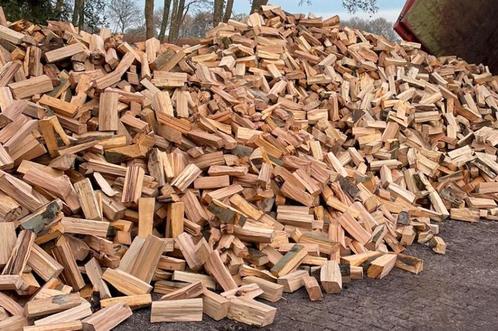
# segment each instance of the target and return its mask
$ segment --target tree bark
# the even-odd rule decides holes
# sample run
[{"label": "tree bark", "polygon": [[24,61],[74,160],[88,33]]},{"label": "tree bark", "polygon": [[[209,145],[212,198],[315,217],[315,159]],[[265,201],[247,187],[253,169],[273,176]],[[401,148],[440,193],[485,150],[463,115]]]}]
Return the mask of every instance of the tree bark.
[{"label": "tree bark", "polygon": [[174,17],[175,17],[174,21],[172,21],[172,25],[170,29],[169,40],[171,42],[173,42],[177,40],[179,35],[180,28],[184,17],[185,4],[185,0],[179,0],[177,10]]},{"label": "tree bark", "polygon": [[178,0],[173,0],[171,15],[171,17],[169,25],[168,41],[171,42],[172,40],[172,32],[174,28],[174,25],[176,21],[176,18],[178,10]]},{"label": "tree bark", "polygon": [[154,0],[145,0],[145,11],[146,31],[146,38],[148,39],[154,37],[154,20],[153,16],[154,8]]},{"label": "tree bark", "polygon": [[61,19],[62,11],[63,13],[64,4],[64,0],[57,0],[56,3],[55,7],[55,11],[57,19]]},{"label": "tree bark", "polygon": [[252,3],[251,10],[251,14],[254,13],[257,9],[258,11],[260,7],[264,5],[267,5],[268,1],[269,0],[253,0]]},{"label": "tree bark", "polygon": [[82,5],[83,0],[75,0],[73,11],[72,22],[73,26],[77,27],[79,23],[79,16],[81,9],[79,8],[83,6]]},{"label": "tree bark", "polygon": [[171,1],[172,0],[164,0],[163,15],[159,37],[160,40],[164,42],[166,30],[168,26],[170,13]]},{"label": "tree bark", "polygon": [[78,17],[79,19],[78,23],[78,27],[81,31],[84,27],[85,13],[85,0],[80,0],[80,5]]},{"label": "tree bark", "polygon": [[234,0],[227,0],[226,8],[225,11],[223,19],[223,22],[227,23],[230,19],[232,15],[233,6],[234,4]]},{"label": "tree bark", "polygon": [[224,0],[214,0],[213,20],[213,26],[216,27],[222,21],[223,15]]}]

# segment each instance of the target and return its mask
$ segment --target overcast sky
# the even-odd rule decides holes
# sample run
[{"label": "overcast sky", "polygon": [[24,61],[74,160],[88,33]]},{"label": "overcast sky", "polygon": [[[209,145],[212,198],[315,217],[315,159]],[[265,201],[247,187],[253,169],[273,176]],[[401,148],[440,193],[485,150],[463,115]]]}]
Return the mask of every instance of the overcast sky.
[{"label": "overcast sky", "polygon": [[[355,14],[348,14],[342,6],[342,0],[312,0],[312,5],[305,5],[299,6],[299,0],[270,0],[271,4],[282,6],[286,11],[294,13],[312,13],[318,16],[327,17],[339,14],[341,18],[346,19],[352,16],[357,16],[365,18],[372,18],[383,17],[390,21],[394,22],[397,18],[406,0],[377,0],[379,11],[372,16],[363,12],[359,12]],[[250,0],[235,0],[234,7],[234,13],[249,13],[250,9]],[[163,0],[155,0],[155,7],[160,9],[163,5]],[[143,6],[144,0],[136,0]]]}]

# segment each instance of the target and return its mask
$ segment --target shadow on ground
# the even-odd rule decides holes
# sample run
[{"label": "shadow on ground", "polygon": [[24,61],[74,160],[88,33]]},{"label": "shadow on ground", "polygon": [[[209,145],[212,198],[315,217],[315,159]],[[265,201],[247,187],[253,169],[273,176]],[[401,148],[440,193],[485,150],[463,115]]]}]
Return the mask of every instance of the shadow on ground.
[{"label": "shadow on ground", "polygon": [[[422,330],[432,329],[443,330],[498,330],[498,223],[487,223],[471,224],[449,221],[441,226],[441,234],[448,245],[446,256],[435,255],[428,247],[417,245],[409,248],[408,253],[424,259],[424,271],[419,275],[413,275],[396,269],[383,280],[362,280],[347,284],[341,295],[327,295],[323,301],[314,303],[310,302],[304,289],[287,296],[275,305],[278,309],[274,323],[265,329],[290,331],[305,330],[342,330],[346,329],[377,330],[407,329]],[[236,322],[225,320],[217,322],[204,315],[204,321],[192,323],[159,323],[151,324],[149,309],[143,309],[135,312],[131,318],[119,326],[116,330],[251,330],[251,328]]]}]

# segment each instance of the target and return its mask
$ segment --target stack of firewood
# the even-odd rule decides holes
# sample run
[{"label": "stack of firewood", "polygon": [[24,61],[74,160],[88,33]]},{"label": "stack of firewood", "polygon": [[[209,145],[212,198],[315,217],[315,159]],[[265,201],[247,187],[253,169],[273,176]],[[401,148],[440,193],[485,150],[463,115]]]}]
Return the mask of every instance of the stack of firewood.
[{"label": "stack of firewood", "polygon": [[288,14],[278,7],[264,6],[244,23],[233,21],[218,26],[196,45],[180,47],[150,39],[132,46],[103,28],[98,35],[76,30],[69,22],[51,22],[45,27],[24,21],[8,22],[0,10],[0,330],[108,330],[132,315],[132,309],[151,308],[151,322],[200,321],[205,314],[216,320],[227,318],[259,327],[272,323],[276,310],[270,303],[282,298],[283,293],[305,288],[311,300],[322,300],[324,293],[340,293],[344,283],[364,278],[383,278],[394,268],[417,274],[424,268],[422,260],[404,253],[405,247],[417,242],[443,255],[447,246],[439,234],[439,222],[448,219],[470,222],[498,219],[498,165],[496,161],[498,81],[484,65],[471,65],[455,57],[436,58],[421,50],[419,44],[406,42],[396,44],[376,35],[341,27],[337,16],[325,19]]}]

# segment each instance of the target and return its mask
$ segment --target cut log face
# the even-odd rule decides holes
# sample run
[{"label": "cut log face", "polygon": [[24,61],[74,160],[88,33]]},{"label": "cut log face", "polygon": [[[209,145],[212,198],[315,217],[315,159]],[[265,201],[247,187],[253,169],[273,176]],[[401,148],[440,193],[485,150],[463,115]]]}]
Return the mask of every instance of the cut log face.
[{"label": "cut log face", "polygon": [[[346,290],[344,285],[366,278],[383,279],[395,268],[415,274],[423,271],[423,260],[405,253],[406,246],[420,244],[443,256],[451,247],[439,230],[441,221],[498,221],[498,81],[485,65],[469,64],[455,56],[433,57],[416,43],[387,41],[385,37],[342,26],[337,15],[326,19],[290,13],[277,6],[264,5],[242,22],[233,20],[217,25],[196,45],[163,44],[155,38],[131,44],[104,28],[94,35],[65,22],[49,21],[47,26],[10,20],[0,7],[0,320],[1,329],[51,330],[109,330],[131,316],[133,309],[150,308],[152,322],[201,321],[204,313],[217,321],[226,318],[260,328],[273,323],[277,309],[268,304],[304,287],[312,302]],[[91,303],[96,295],[101,309]]]}]

